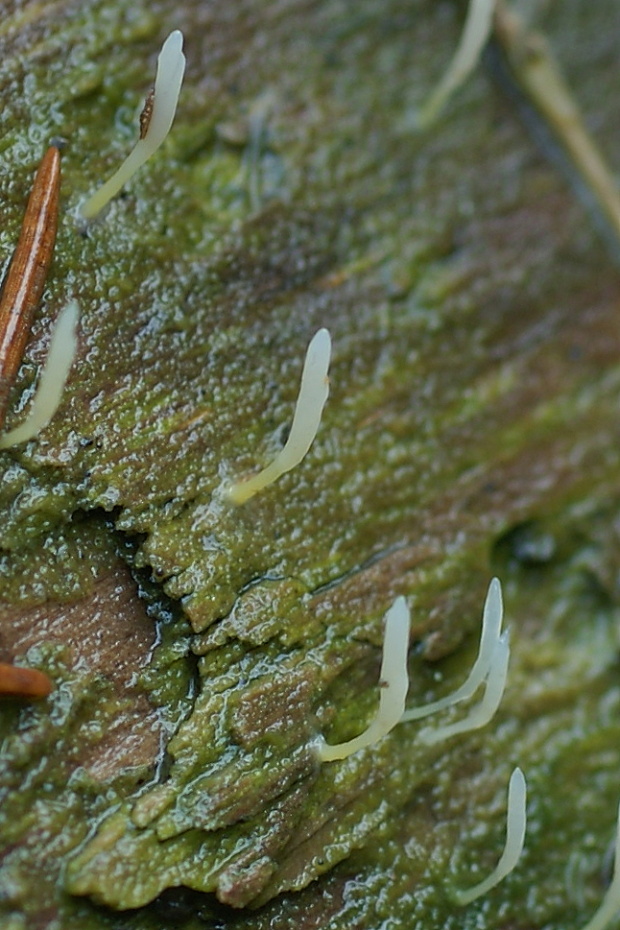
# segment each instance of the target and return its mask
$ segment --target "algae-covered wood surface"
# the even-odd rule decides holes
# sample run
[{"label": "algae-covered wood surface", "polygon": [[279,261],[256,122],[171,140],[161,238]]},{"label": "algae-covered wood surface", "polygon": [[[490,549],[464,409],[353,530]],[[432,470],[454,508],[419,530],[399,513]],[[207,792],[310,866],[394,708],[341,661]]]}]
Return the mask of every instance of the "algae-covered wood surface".
[{"label": "algae-covered wood surface", "polygon": [[[537,116],[497,79],[497,56],[476,71],[434,125],[420,132],[415,117],[456,46],[465,9],[447,0],[261,0],[32,2],[0,4],[2,261],[9,263],[35,167],[52,138],[63,138],[60,228],[52,269],[12,399],[7,427],[23,417],[57,311],[72,297],[82,306],[78,354],[58,415],[35,441],[0,454],[0,657],[47,671],[56,687],[45,701],[0,704],[0,916],[8,930],[158,930],[180,928],[431,930],[464,928],[573,930],[584,925],[605,893],[620,786],[618,657],[620,606],[620,273],[575,193],[576,176],[561,176],[536,143]],[[337,763],[319,764],[316,736],[338,743],[359,733],[376,712],[384,613],[401,593],[411,609],[410,705],[444,695],[464,679],[475,654],[485,590],[493,573],[502,579],[512,651],[507,690],[494,720],[484,729],[428,747],[417,738],[423,723],[402,723],[378,744]],[[526,6],[555,49],[597,144],[612,167],[620,164],[618,101],[620,9],[614,0],[566,0]],[[169,140],[98,221],[84,229],[78,207],[130,150],[162,40],[174,27],[184,30],[188,69],[175,124]],[[240,508],[226,501],[226,484],[269,463],[287,438],[307,343],[321,325],[332,332],[331,390],[317,438],[303,463]],[[516,870],[498,887],[463,909],[453,895],[489,874],[502,853],[507,779],[517,763],[527,775],[529,790],[527,848]]]}]

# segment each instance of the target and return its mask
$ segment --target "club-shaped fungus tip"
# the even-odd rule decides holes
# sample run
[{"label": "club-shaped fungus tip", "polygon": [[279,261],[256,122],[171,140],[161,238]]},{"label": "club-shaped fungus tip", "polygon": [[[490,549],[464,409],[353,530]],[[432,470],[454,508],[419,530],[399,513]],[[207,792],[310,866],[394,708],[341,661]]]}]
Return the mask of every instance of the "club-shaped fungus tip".
[{"label": "club-shaped fungus tip", "polygon": [[503,618],[503,605],[501,584],[498,578],[493,578],[490,583],[483,611],[482,625],[478,655],[467,679],[460,687],[443,698],[405,711],[402,722],[422,719],[470,698],[488,677],[493,660],[498,658],[496,651],[496,645],[500,635]]},{"label": "club-shaped fungus tip", "polygon": [[409,684],[407,662],[410,620],[409,610],[404,597],[400,596],[394,602],[385,617],[383,652],[380,676],[381,682],[379,708],[376,715],[367,728],[358,736],[344,743],[329,745],[322,736],[317,743],[318,756],[322,763],[343,759],[360,750],[375,744],[392,730],[401,719]]},{"label": "club-shaped fungus tip", "polygon": [[77,325],[79,317],[79,307],[77,301],[72,300],[60,311],[52,333],[48,352],[28,415],[21,424],[0,437],[0,450],[31,440],[49,423],[59,407],[66,382],[75,356],[77,345]]},{"label": "club-shaped fungus tip", "polygon": [[302,373],[300,387],[290,431],[286,444],[272,462],[265,468],[250,478],[239,481],[229,486],[226,493],[230,501],[236,504],[242,504],[263,489],[300,463],[310,449],[318,430],[324,406],[329,393],[329,380],[328,375],[331,353],[331,339],[328,329],[322,328],[314,336],[308,346]]},{"label": "club-shaped fungus tip", "polygon": [[154,88],[147,98],[142,114],[139,139],[131,153],[112,176],[79,209],[82,219],[91,220],[105,207],[135,173],[162,144],[171,128],[176,110],[184,74],[186,61],[183,51],[183,34],[178,30],[174,30],[166,39],[159,54]]},{"label": "club-shaped fungus tip", "polygon": [[516,767],[511,776],[508,789],[506,838],[503,852],[496,867],[487,878],[469,889],[454,892],[453,897],[456,903],[465,906],[485,894],[506,877],[516,866],[521,856],[525,840],[527,817],[526,811],[527,793],[526,780],[520,768]]}]

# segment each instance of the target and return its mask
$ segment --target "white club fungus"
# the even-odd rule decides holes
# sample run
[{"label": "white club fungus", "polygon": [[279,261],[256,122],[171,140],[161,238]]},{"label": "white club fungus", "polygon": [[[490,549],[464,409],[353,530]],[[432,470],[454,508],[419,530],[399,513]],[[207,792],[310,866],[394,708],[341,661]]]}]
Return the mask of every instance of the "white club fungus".
[{"label": "white club fungus", "polygon": [[50,421],[58,408],[77,347],[76,329],[79,316],[79,307],[77,301],[72,300],[60,311],[52,333],[47,358],[45,362],[30,410],[22,424],[0,437],[0,449],[5,449],[11,446],[28,441],[38,434]]},{"label": "white club fungus", "polygon": [[[179,30],[175,30],[167,38],[158,57],[157,67],[150,118],[143,134],[130,154],[110,179],[105,183],[81,206],[80,211],[83,218],[89,220],[95,217],[120,190],[133,175],[162,144],[171,127],[175,114],[185,69],[186,60],[182,50],[183,36]],[[146,107],[150,107],[149,100]]]},{"label": "white club fungus", "polygon": [[428,726],[421,730],[418,736],[419,740],[428,745],[432,745],[460,734],[482,728],[492,719],[498,708],[505,689],[507,677],[510,648],[508,631],[505,631],[496,642],[491,657],[489,670],[485,685],[485,690],[482,700],[470,710],[466,717],[454,723],[439,727]]},{"label": "white club fungus", "polygon": [[331,352],[331,339],[328,329],[322,328],[313,337],[308,347],[302,374],[300,387],[291,428],[286,444],[274,460],[265,468],[249,479],[238,481],[228,488],[227,495],[236,504],[241,504],[299,464],[308,452],[319,428],[323,409],[329,393],[329,383],[328,374]]},{"label": "white club fungus", "polygon": [[478,655],[467,679],[462,685],[450,694],[441,699],[431,702],[419,707],[408,709],[403,716],[403,722],[420,719],[465,700],[472,696],[488,675],[494,655],[494,651],[500,634],[503,616],[503,607],[501,585],[498,578],[493,578],[490,583],[483,611],[482,626]]},{"label": "white club fungus", "polygon": [[408,688],[407,658],[410,620],[409,611],[404,597],[399,596],[386,614],[381,672],[380,700],[378,712],[367,728],[358,736],[344,743],[330,745],[321,737],[318,747],[318,753],[322,763],[343,759],[356,752],[374,744],[390,732],[401,719]]},{"label": "white club fungus", "polygon": [[617,918],[620,914],[620,808],[619,806],[615,848],[614,871],[612,880],[598,909],[588,923],[584,926],[582,930],[606,930],[611,921]]},{"label": "white club fungus", "polygon": [[418,116],[418,124],[422,127],[428,126],[438,115],[450,97],[465,81],[477,65],[482,51],[490,36],[496,0],[470,0],[466,20],[458,47],[443,77],[423,106]]},{"label": "white club fungus", "polygon": [[[506,840],[504,850],[496,867],[488,877],[471,888],[453,893],[454,900],[461,905],[467,905],[493,888],[515,868],[521,856],[524,844],[527,818],[526,811],[527,791],[525,778],[520,768],[516,767],[511,775],[508,791]],[[597,926],[597,930],[601,930],[602,924]],[[585,930],[594,930],[594,926],[590,927]]]}]

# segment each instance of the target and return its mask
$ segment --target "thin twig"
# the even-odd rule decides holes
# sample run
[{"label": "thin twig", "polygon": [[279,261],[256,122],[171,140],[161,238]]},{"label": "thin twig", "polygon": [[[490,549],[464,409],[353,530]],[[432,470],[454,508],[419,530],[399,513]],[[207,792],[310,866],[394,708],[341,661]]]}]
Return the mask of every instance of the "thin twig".
[{"label": "thin twig", "polygon": [[526,27],[521,18],[511,10],[505,0],[498,0],[495,15],[495,36],[505,53],[516,80],[551,128],[570,157],[587,187],[593,194],[611,225],[616,236],[620,239],[620,192],[610,171],[586,127],[578,106],[563,76],[549,44],[541,34]]}]

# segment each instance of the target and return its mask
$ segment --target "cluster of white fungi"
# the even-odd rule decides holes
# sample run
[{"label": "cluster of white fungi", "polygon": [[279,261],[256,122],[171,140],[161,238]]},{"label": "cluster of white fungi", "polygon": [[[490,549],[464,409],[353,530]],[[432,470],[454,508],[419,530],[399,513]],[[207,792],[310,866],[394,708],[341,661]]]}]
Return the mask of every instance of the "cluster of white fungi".
[{"label": "cluster of white fungi", "polygon": [[[358,736],[344,743],[330,745],[321,737],[317,742],[317,751],[321,761],[326,762],[344,758],[379,741],[399,723],[423,719],[447,710],[473,697],[480,687],[484,688],[483,698],[459,721],[432,727],[428,726],[419,731],[417,738],[420,743],[431,745],[484,726],[490,721],[498,707],[506,685],[509,654],[508,631],[502,633],[503,607],[500,581],[495,577],[490,584],[484,607],[482,626],[478,655],[465,682],[446,697],[416,708],[406,709],[405,705],[409,684],[407,653],[409,642],[410,615],[404,597],[398,597],[387,613],[385,619],[383,656],[380,677],[381,686],[378,712],[366,729]],[[504,851],[496,868],[485,880],[467,890],[453,893],[453,900],[460,905],[468,904],[494,887],[516,866],[523,849],[526,827],[526,784],[522,771],[517,766],[511,776],[508,795],[507,835]]]}]

